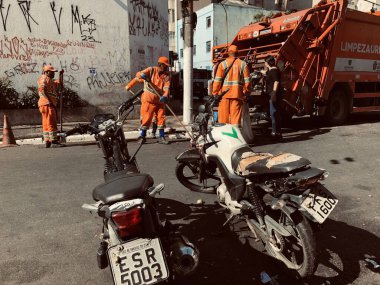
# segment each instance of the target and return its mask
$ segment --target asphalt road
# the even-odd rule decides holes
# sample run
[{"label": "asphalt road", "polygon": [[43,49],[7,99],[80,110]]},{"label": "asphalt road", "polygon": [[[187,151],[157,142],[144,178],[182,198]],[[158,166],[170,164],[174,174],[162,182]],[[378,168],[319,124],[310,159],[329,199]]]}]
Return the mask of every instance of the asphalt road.
[{"label": "asphalt road", "polygon": [[[380,193],[378,189],[380,170],[380,116],[376,115],[358,116],[347,125],[333,128],[320,126],[307,119],[297,119],[293,124],[294,129],[287,129],[282,143],[273,143],[262,133],[257,136],[254,150],[276,153],[283,151],[294,153],[308,158],[314,165],[328,170],[331,174],[324,185],[339,198],[339,204],[317,237],[319,252],[319,265],[315,276],[306,281],[294,280],[281,264],[246,245],[241,244],[229,230],[220,232],[220,228],[225,220],[223,212],[214,203],[215,196],[190,192],[179,183],[174,176],[175,162],[174,157],[188,147],[188,142],[175,143],[168,146],[153,144],[146,144],[137,157],[141,169],[152,175],[157,183],[164,182],[167,187],[160,197],[161,211],[165,212],[167,218],[181,225],[181,231],[200,248],[201,256],[200,267],[196,273],[179,284],[260,284],[260,272],[265,271],[271,276],[277,275],[278,284],[380,284],[380,272],[368,266],[364,260],[366,256],[380,258]],[[72,144],[65,148],[55,149],[45,149],[40,146],[25,146],[0,149],[0,284],[113,284],[109,269],[101,270],[97,268],[96,255],[101,227],[100,219],[82,210],[80,206],[87,202],[92,202],[91,193],[93,188],[102,181],[102,154],[95,144]],[[195,204],[198,199],[206,201],[203,206]],[[130,149],[135,149],[137,145],[131,142]]]}]

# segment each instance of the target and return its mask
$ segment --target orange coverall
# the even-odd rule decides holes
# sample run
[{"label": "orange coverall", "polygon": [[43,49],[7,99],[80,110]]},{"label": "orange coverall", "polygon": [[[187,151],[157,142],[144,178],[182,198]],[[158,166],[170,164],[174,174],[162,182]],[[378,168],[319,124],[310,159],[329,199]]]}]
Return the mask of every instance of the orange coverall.
[{"label": "orange coverall", "polygon": [[[157,125],[158,129],[165,129],[165,104],[160,102],[160,99],[148,84],[148,83],[144,81],[144,92],[141,97],[141,130],[147,130],[150,126],[152,122],[154,115],[158,116],[157,117]],[[160,96],[168,97],[169,93],[170,82],[170,78],[169,73],[165,73],[159,74],[158,67],[149,67],[144,70],[137,73],[135,78],[128,83],[127,88],[130,89],[134,86],[142,81],[141,74],[143,73],[149,78],[152,85],[156,87],[156,90]]]},{"label": "orange coverall", "polygon": [[213,85],[213,95],[215,96],[228,89],[229,90],[223,97],[219,104],[218,113],[218,122],[223,123],[236,124],[240,124],[242,113],[242,109],[244,101],[244,95],[249,94],[251,86],[249,76],[250,76],[248,67],[245,61],[238,59],[236,59],[229,71],[222,85],[223,78],[225,75],[225,70],[231,65],[235,58],[233,57],[228,57],[227,59],[220,63],[217,69]]},{"label": "orange coverall", "polygon": [[42,116],[43,136],[45,142],[50,141],[57,141],[57,130],[58,132],[57,123],[56,113],[57,99],[57,91],[59,87],[60,81],[52,79],[46,75],[42,75],[38,80],[38,89],[39,99],[38,104],[39,110]]}]

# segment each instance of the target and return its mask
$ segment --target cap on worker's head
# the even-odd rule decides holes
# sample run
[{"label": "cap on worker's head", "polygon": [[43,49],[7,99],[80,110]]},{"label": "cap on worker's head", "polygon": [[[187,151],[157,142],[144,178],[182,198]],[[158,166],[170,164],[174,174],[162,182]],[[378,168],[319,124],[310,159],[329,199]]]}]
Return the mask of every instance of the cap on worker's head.
[{"label": "cap on worker's head", "polygon": [[236,45],[230,45],[228,49],[228,53],[237,53],[238,51],[238,49]]},{"label": "cap on worker's head", "polygon": [[45,65],[43,68],[44,73],[45,72],[48,71],[57,72],[57,71],[53,66],[49,65]]},{"label": "cap on worker's head", "polygon": [[275,63],[275,57],[271,55],[269,55],[265,58],[265,62],[266,62],[270,65],[274,65]]},{"label": "cap on worker's head", "polygon": [[171,66],[168,58],[163,56],[161,57],[159,57],[158,62],[159,63],[161,63],[169,67]]}]

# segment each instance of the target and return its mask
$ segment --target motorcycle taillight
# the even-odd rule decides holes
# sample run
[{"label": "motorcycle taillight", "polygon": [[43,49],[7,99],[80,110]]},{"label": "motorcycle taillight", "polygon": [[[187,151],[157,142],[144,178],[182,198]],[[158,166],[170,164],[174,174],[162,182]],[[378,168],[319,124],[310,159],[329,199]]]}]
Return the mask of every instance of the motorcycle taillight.
[{"label": "motorcycle taillight", "polygon": [[115,224],[117,227],[117,231],[120,238],[126,238],[130,236],[134,236],[138,234],[142,231],[143,227],[143,209],[139,207],[126,211],[112,213],[112,219]]}]

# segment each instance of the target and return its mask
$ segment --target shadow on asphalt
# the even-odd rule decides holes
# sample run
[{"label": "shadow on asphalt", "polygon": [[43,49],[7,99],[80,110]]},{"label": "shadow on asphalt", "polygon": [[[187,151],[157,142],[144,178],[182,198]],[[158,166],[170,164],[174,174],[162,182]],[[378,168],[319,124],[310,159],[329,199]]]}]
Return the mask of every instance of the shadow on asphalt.
[{"label": "shadow on asphalt", "polygon": [[[292,284],[296,285],[307,284],[311,285],[332,284],[350,284],[360,276],[360,261],[364,261],[365,255],[374,256],[380,252],[380,239],[367,231],[336,221],[328,220],[322,230],[316,234],[319,255],[317,257],[319,264],[315,275],[305,280],[296,279],[291,271],[276,260],[253,248],[247,243],[241,242],[228,228],[222,229],[222,225],[226,221],[224,210],[216,204],[196,205],[192,204],[188,205],[171,199],[158,199],[160,212],[168,219],[179,225],[181,233],[188,237],[200,250],[200,262],[197,272],[193,275],[185,278],[178,283],[182,285],[199,284],[216,284],[220,285],[229,284],[260,284],[260,274],[263,270],[271,276],[277,276],[276,281],[280,284]],[[339,260],[338,265],[331,262],[334,257]]]},{"label": "shadow on asphalt", "polygon": [[[331,130],[331,126],[323,122],[323,118],[315,118],[307,116],[299,118],[295,117],[291,121],[284,125],[283,131],[284,139],[280,142],[288,142],[308,140],[317,135],[323,135]],[[270,121],[261,121],[253,125],[253,129],[255,136],[255,141],[254,145],[258,146],[263,145],[276,143],[279,142],[270,137]],[[344,126],[349,126],[380,122],[380,112],[370,113],[354,114],[350,116]]]},{"label": "shadow on asphalt", "polygon": [[[331,131],[331,126],[327,125],[321,118],[314,118],[307,116],[299,118],[293,118],[291,121],[284,125],[283,132],[284,137],[282,141],[275,140],[270,137],[271,128],[270,121],[261,121],[258,123],[254,122],[253,129],[255,136],[255,140],[253,146],[258,146],[283,142],[281,143],[289,142],[309,140],[318,135],[322,135]],[[356,125],[380,122],[380,112],[374,112],[375,113],[352,114],[348,119],[344,126]]]}]

